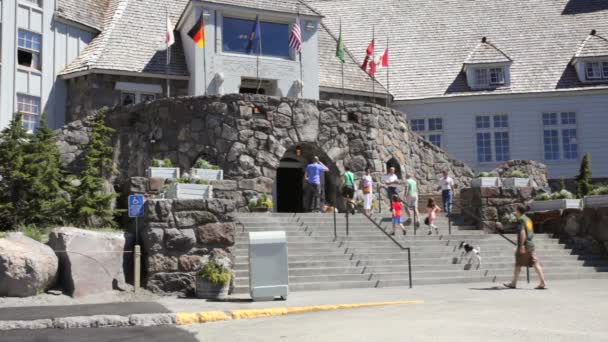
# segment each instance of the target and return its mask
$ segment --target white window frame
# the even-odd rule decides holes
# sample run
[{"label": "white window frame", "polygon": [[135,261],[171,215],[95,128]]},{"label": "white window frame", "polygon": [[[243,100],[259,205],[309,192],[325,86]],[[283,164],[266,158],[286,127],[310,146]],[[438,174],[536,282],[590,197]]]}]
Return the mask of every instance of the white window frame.
[{"label": "white window frame", "polygon": [[[439,136],[440,145],[434,145],[440,148],[444,147],[446,143],[444,139],[445,137],[444,130],[445,132],[445,118],[442,116],[428,116],[430,117],[418,118],[414,118],[409,120],[424,120],[424,130],[420,131],[413,131],[418,134],[427,141],[431,142],[430,136]],[[431,130],[430,127],[430,120],[441,120],[441,130],[437,129]]]},{"label": "white window frame", "polygon": [[21,3],[25,5],[34,7],[35,8],[42,8],[43,6],[43,0],[20,0]]},{"label": "white window frame", "polygon": [[[17,112],[23,114],[22,121],[23,126],[29,133],[33,133],[38,126],[40,121],[41,115],[41,97],[21,93],[17,93],[15,97]],[[32,111],[24,110],[22,106],[28,106],[32,108],[32,102],[24,102],[23,99],[33,100],[37,100],[37,111]],[[32,120],[35,118],[37,120]],[[33,129],[30,127],[33,126]]]},{"label": "white window frame", "polygon": [[[601,80],[602,78],[602,64],[604,63],[597,61],[593,61],[595,62],[586,62],[585,65],[585,73],[586,79],[592,81],[597,80]],[[593,72],[591,73],[591,75],[589,71]]]},{"label": "white window frame", "polygon": [[[15,61],[18,68],[29,71],[42,72],[42,54],[43,46],[42,35],[38,33],[26,29],[20,28],[17,31],[17,38],[16,36],[17,42],[16,57]],[[40,50],[35,50],[37,49],[31,48],[23,47],[19,45],[19,33],[22,32],[40,37]],[[19,51],[21,50],[32,54],[32,64],[36,64],[33,62],[38,61],[37,66],[27,66],[19,64]]]},{"label": "white window frame", "polygon": [[120,103],[122,107],[124,93],[125,94],[134,94],[134,104],[138,103],[143,102],[143,97],[152,95],[157,99],[162,95],[163,89],[161,85],[155,84],[138,83],[126,82],[116,82],[115,90],[121,90]]},{"label": "white window frame", "polygon": [[[489,85],[494,86],[504,85],[505,83],[504,71],[504,67],[492,67],[494,68],[489,68],[488,75],[489,75],[488,79]],[[496,79],[496,81],[493,81],[494,76]]]},{"label": "white window frame", "polygon": [[[491,114],[480,114],[475,116],[473,125],[475,130],[474,138],[475,142],[475,159],[480,164],[486,164],[503,162],[511,159],[511,147],[510,116],[508,113],[493,113]],[[489,161],[480,161],[478,150],[479,149],[478,145],[477,134],[480,133],[490,133],[490,146],[491,156]],[[507,133],[508,144],[507,147],[507,158],[505,159],[497,160],[497,152],[496,147],[497,133]],[[496,121],[496,117],[502,117],[506,117],[506,127],[503,126],[499,127],[495,126]],[[487,118],[489,125],[486,127],[477,127],[478,118]]]},{"label": "white window frame", "polygon": [[[542,157],[544,161],[548,163],[563,162],[571,162],[580,160],[581,156],[580,130],[579,127],[579,116],[577,112],[573,110],[563,110],[559,111],[543,111],[540,116],[541,131]],[[576,132],[576,158],[566,158],[566,153],[564,149],[564,130],[574,129]],[[546,148],[544,140],[545,138],[545,131],[553,131],[557,133],[557,159],[548,159],[546,155]],[[562,123],[562,113],[574,113],[575,123]],[[545,125],[544,114],[556,114],[556,120],[555,124]]]}]

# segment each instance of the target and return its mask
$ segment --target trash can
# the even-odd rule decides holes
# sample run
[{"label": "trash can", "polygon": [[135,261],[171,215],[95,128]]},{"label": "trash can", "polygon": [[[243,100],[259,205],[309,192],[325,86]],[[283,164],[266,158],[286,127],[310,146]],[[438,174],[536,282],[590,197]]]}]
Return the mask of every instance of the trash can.
[{"label": "trash can", "polygon": [[288,292],[288,281],[289,277],[288,268],[287,243],[285,231],[270,231],[266,232],[249,232],[249,271],[250,293],[253,300],[272,300],[278,297],[286,300]]}]

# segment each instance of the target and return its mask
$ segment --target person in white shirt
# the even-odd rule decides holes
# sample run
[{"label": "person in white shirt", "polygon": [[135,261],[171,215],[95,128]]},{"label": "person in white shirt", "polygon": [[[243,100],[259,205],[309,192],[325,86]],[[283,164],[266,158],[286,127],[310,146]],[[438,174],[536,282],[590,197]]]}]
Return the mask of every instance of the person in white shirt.
[{"label": "person in white shirt", "polygon": [[364,201],[364,211],[367,216],[371,215],[372,206],[373,198],[373,180],[371,174],[371,169],[367,168],[364,175],[361,179],[361,183],[360,188],[362,189]]},{"label": "person in white shirt", "polygon": [[387,188],[388,195],[389,199],[393,198],[393,196],[398,196],[398,190],[397,185],[399,184],[399,180],[397,175],[395,173],[395,168],[390,166],[388,174],[383,177],[383,182]]},{"label": "person in white shirt", "polygon": [[439,180],[440,188],[442,194],[443,210],[449,215],[452,209],[453,196],[455,191],[453,178],[450,177],[447,170],[443,171],[443,177]]}]

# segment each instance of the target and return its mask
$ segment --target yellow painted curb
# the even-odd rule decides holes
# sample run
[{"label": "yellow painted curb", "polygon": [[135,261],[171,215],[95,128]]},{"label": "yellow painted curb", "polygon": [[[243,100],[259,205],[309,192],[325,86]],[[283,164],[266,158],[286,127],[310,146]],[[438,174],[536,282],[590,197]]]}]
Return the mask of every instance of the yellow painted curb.
[{"label": "yellow painted curb", "polygon": [[227,312],[219,311],[212,311],[193,313],[176,313],[176,325],[184,325],[209,322],[242,319],[248,319],[305,313],[336,310],[372,307],[401,305],[410,304],[424,304],[423,300],[411,300],[409,301],[375,302],[370,303],[348,304],[323,305],[313,306],[291,307],[282,307],[258,309],[231,310]]},{"label": "yellow painted curb", "polygon": [[325,311],[371,307],[411,304],[421,304],[425,302],[419,300],[415,300],[411,301],[378,302],[373,303],[351,304],[321,305],[317,306],[293,307],[282,307],[262,309],[233,310],[229,311],[232,316],[232,319],[249,319],[253,318],[277,316],[283,315],[303,313]]}]

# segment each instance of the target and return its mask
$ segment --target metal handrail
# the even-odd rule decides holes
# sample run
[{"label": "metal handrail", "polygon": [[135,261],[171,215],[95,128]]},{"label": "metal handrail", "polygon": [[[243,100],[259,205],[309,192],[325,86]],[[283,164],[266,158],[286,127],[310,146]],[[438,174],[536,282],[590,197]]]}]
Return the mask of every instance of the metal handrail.
[{"label": "metal handrail", "polygon": [[408,268],[409,284],[409,288],[412,288],[412,275],[411,268],[412,270],[411,263],[411,248],[409,247],[405,247],[392,236],[388,233],[373,219],[365,213],[362,213],[373,225],[383,233],[392,241],[402,250],[407,250],[408,256]]},{"label": "metal handrail", "polygon": [[[416,214],[416,210],[413,210],[413,219],[414,235],[417,235],[417,230],[418,226],[420,223],[418,215]],[[379,213],[381,213],[381,206],[382,196],[381,189],[386,188],[386,186],[384,186],[379,183],[377,183],[379,209]],[[408,209],[410,209],[407,203],[402,200],[401,203],[405,205]],[[388,198],[390,203],[391,202],[391,198]]]}]

